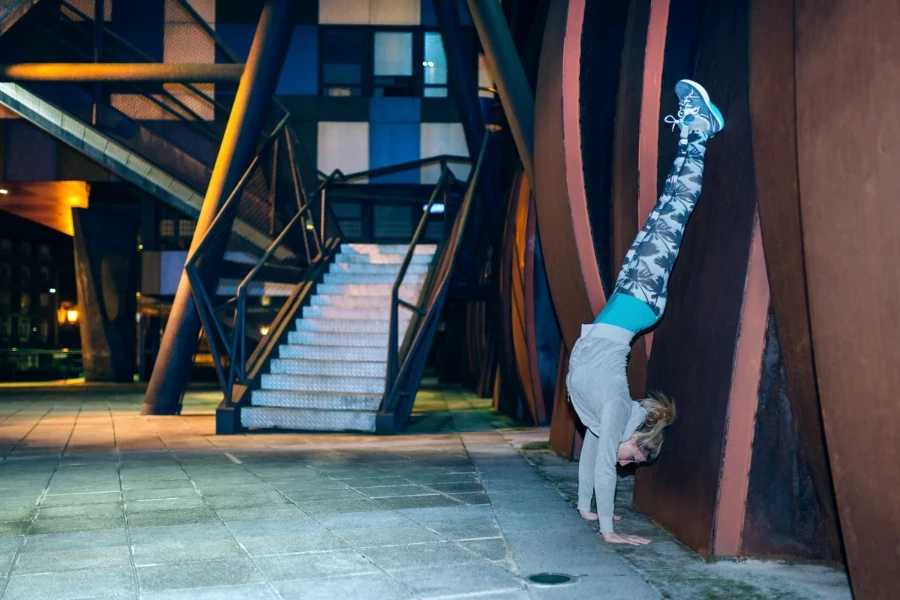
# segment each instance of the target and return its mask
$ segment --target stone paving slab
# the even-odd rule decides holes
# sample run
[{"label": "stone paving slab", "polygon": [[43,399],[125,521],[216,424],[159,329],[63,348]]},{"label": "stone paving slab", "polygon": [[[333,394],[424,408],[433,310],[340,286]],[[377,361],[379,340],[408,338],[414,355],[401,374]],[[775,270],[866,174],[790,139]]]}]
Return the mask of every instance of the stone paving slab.
[{"label": "stone paving slab", "polygon": [[[490,412],[489,402],[458,391],[437,389],[420,393],[407,431],[395,436],[324,434],[251,434],[219,437],[214,432],[215,393],[189,393],[179,417],[141,417],[141,390],[125,386],[48,388],[36,394],[0,389],[0,599],[139,598],[143,600],[397,599],[401,598],[513,600],[599,598],[703,598],[737,589],[751,597],[781,597],[767,569],[733,571],[705,563],[629,508],[628,490],[619,498],[628,526],[659,539],[648,549],[619,549],[608,546],[569,504],[574,494],[573,465],[536,448],[546,448],[546,430],[518,430],[508,419]],[[801,573],[822,598],[840,598],[846,582],[833,572],[785,571],[780,577]],[[530,584],[527,575],[552,570],[576,576],[572,585],[553,588]]]}]

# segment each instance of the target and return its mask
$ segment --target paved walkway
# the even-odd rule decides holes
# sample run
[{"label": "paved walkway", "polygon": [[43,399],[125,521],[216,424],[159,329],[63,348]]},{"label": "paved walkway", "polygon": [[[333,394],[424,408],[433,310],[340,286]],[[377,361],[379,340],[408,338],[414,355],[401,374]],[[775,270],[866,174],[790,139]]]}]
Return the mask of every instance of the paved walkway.
[{"label": "paved walkway", "polygon": [[[697,595],[698,586],[666,589],[617,550],[603,543],[565,500],[573,465],[552,462],[545,450],[546,430],[515,431],[507,420],[489,411],[489,403],[459,392],[425,391],[417,400],[414,424],[398,436],[261,434],[217,437],[214,433],[215,393],[189,393],[182,417],[139,417],[141,394],[128,387],[68,387],[64,389],[0,390],[0,596],[3,600],[47,598],[309,599],[482,598],[498,600],[603,598],[636,600],[660,598],[659,588],[669,597],[769,597],[757,595],[721,596]],[[527,583],[526,576],[547,571],[578,575],[573,584],[549,588]]]}]

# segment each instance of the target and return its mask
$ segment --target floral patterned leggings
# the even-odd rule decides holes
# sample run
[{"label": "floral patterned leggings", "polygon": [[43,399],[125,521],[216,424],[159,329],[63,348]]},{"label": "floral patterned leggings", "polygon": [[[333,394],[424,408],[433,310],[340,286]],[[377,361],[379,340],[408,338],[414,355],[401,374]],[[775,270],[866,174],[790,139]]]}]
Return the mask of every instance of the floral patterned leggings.
[{"label": "floral patterned leggings", "polygon": [[663,193],[626,255],[623,266],[617,278],[614,294],[628,295],[646,304],[653,312],[658,322],[666,307],[668,281],[679,252],[686,225],[701,193],[706,145],[708,138],[707,133],[684,130],[679,140],[678,151],[672,168],[666,180]]}]

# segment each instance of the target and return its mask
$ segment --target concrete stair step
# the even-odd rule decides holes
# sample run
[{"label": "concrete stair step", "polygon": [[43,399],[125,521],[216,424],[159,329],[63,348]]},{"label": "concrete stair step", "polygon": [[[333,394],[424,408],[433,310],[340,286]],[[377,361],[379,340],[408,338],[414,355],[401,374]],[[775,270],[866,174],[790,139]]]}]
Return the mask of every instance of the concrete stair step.
[{"label": "concrete stair step", "polygon": [[381,394],[342,394],[318,392],[300,392],[256,390],[252,392],[252,406],[259,406],[302,409],[327,410],[354,410],[375,411],[379,409],[382,398]]},{"label": "concrete stair step", "polygon": [[380,348],[386,350],[389,336],[383,333],[374,334],[370,333],[343,333],[321,332],[295,331],[288,334],[288,342],[292,345],[335,346]]},{"label": "concrete stair step", "polygon": [[320,293],[310,298],[310,306],[315,307],[325,307],[349,309],[383,310],[388,311],[391,305],[391,296],[349,296],[338,294],[328,294]]},{"label": "concrete stair step", "polygon": [[[390,317],[389,305],[385,305],[383,308],[345,307],[321,306],[305,306],[302,310],[302,319],[308,319],[360,320],[385,321],[389,321]],[[404,316],[403,313],[408,311],[401,307],[398,311],[398,316],[402,322]],[[407,315],[406,320],[410,319]]]},{"label": "concrete stair step", "polygon": [[[393,284],[385,283],[368,283],[354,284],[344,283],[340,284],[322,283],[317,286],[317,294],[330,295],[365,296],[377,296],[390,297],[392,290]],[[417,297],[421,289],[421,285],[403,285],[400,289],[400,296],[403,298]]]},{"label": "concrete stair step", "polygon": [[326,346],[281,344],[279,348],[278,356],[282,359],[337,361],[386,361],[387,353],[385,337],[385,345],[381,347]]},{"label": "concrete stair step", "polygon": [[[388,274],[396,276],[399,272],[401,264],[400,262],[388,264],[352,262],[335,262],[330,265],[329,273],[355,273],[378,274]],[[411,263],[407,269],[407,274],[427,274],[429,268],[429,264],[423,263]]]},{"label": "concrete stair step", "polygon": [[336,377],[371,377],[384,378],[386,374],[386,354],[381,361],[345,361],[323,360],[273,359],[270,363],[270,374],[313,375]]},{"label": "concrete stair step", "polygon": [[[324,274],[323,283],[328,284],[386,284],[392,287],[396,281],[397,273],[392,274],[384,273],[352,273],[331,272]],[[413,285],[418,285],[424,283],[426,274],[422,273],[406,273],[403,280],[402,285],[406,286]]]},{"label": "concrete stair step", "polygon": [[[399,268],[403,261],[405,256],[404,254],[352,254],[354,253],[342,254],[338,253],[335,258],[336,264],[344,264],[395,265]],[[414,254],[411,260],[411,265],[430,265],[433,255],[431,254]]]},{"label": "concrete stair step", "polygon": [[[311,318],[295,319],[296,331],[301,332],[357,333],[388,334],[390,322],[386,320],[346,320]],[[405,333],[410,321],[409,317],[398,319],[398,332]]]},{"label": "concrete stair step", "polygon": [[383,393],[385,384],[384,377],[361,377],[309,375],[273,374],[263,374],[261,380],[261,389],[268,391],[274,390],[306,392],[324,392],[376,394]]},{"label": "concrete stair step", "polygon": [[[400,254],[404,255],[407,253],[409,246],[404,244],[376,244],[350,243],[341,245],[340,252],[344,254]],[[426,254],[433,255],[438,247],[434,244],[418,244],[414,250],[414,254]]]},{"label": "concrete stair step", "polygon": [[375,432],[376,415],[375,411],[333,411],[249,406],[241,409],[241,422],[244,427],[269,429],[274,428],[296,430],[321,431],[348,431]]}]

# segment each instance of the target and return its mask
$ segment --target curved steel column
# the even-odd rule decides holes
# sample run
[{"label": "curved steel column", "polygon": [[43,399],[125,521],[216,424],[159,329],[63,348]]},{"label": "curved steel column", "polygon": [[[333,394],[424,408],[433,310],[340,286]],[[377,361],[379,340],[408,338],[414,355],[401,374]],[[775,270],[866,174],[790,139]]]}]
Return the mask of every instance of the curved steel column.
[{"label": "curved steel column", "polygon": [[538,216],[551,292],[567,346],[571,348],[580,333],[581,324],[590,322],[606,303],[589,223],[584,179],[579,120],[579,80],[581,61],[581,37],[585,6],[585,0],[551,2],[545,29],[536,98],[537,111],[540,116],[535,125],[535,149],[541,160],[535,167],[534,185]]}]

